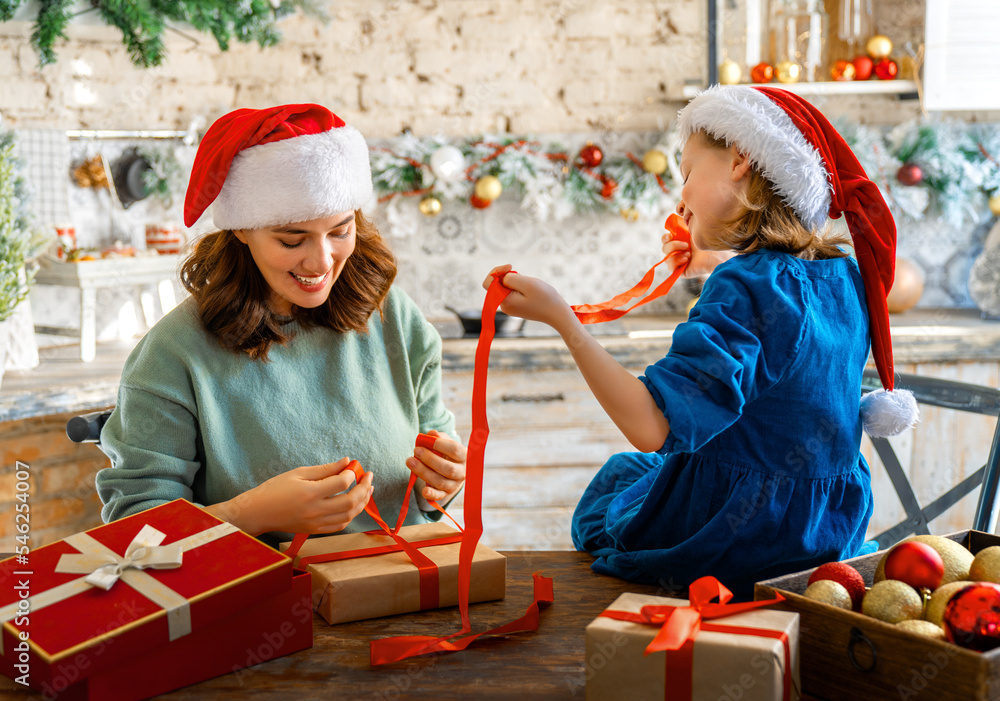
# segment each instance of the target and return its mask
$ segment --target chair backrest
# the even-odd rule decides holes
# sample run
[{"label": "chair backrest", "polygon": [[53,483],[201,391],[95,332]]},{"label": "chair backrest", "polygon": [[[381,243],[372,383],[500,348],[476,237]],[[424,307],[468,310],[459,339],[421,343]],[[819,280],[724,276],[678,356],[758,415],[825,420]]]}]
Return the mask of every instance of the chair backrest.
[{"label": "chair backrest", "polygon": [[[980,491],[975,517],[969,528],[991,533],[996,532],[998,519],[998,483],[1000,479],[1000,419],[994,432],[989,456],[985,464],[928,505],[921,507],[897,456],[886,438],[873,438],[872,443],[898,496],[907,519],[875,536],[881,550],[912,534],[930,534],[927,524],[978,487]],[[897,373],[895,387],[912,391],[918,403],[977,414],[1000,417],[1000,390],[988,387],[948,380]],[[875,369],[866,369],[864,375],[862,392],[866,393],[882,387]]]}]

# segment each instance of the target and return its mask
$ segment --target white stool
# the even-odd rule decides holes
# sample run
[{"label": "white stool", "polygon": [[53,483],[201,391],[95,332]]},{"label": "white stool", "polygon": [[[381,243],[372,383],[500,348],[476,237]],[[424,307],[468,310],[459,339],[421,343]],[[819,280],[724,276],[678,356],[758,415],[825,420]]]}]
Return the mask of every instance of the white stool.
[{"label": "white stool", "polygon": [[115,258],[69,263],[44,261],[35,277],[35,284],[72,287],[80,290],[80,329],[60,327],[35,326],[36,333],[80,337],[80,357],[85,363],[94,360],[96,352],[96,292],[101,288],[141,287],[140,299],[147,328],[156,322],[152,293],[152,288],[158,293],[162,314],[170,311],[175,305],[173,282],[177,277],[182,257],[178,255],[146,256]]}]

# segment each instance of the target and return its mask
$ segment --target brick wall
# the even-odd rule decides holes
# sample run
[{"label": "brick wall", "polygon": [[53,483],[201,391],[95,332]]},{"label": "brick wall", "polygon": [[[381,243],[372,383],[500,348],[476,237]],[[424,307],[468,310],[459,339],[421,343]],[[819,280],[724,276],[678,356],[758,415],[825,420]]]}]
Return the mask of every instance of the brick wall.
[{"label": "brick wall", "polygon": [[65,432],[66,421],[74,414],[60,414],[3,423],[0,434],[0,552],[14,552],[16,534],[15,509],[18,491],[15,476],[18,461],[28,465],[30,475],[27,494],[30,518],[30,548],[36,548],[76,532],[100,525],[100,503],[95,488],[95,473],[110,463],[94,444],[77,444],[70,441]]}]

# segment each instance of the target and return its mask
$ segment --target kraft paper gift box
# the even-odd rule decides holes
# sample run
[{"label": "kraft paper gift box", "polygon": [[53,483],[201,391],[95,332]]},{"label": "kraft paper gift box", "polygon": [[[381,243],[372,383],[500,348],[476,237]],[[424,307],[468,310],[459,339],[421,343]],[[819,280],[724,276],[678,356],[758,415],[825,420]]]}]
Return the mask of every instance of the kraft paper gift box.
[{"label": "kraft paper gift box", "polygon": [[[354,533],[307,539],[295,559],[296,566],[302,566],[312,574],[313,600],[316,611],[330,624],[374,618],[458,604],[458,571],[461,533],[446,524],[430,523],[401,527],[399,535],[414,546],[436,566],[439,585],[434,592],[422,591],[420,570],[404,551],[364,554],[373,550],[398,547],[389,535],[379,532]],[[472,563],[469,602],[478,602],[503,599],[505,595],[506,557],[478,543]],[[308,557],[334,555],[344,558],[334,561],[308,564]],[[427,544],[440,540],[451,541],[436,545]],[[289,542],[279,546],[282,551],[288,548]]]},{"label": "kraft paper gift box", "polygon": [[[799,698],[798,655],[799,615],[787,612],[762,608],[752,611],[704,621],[694,640],[686,666],[683,656],[673,658],[668,672],[668,655],[681,655],[679,650],[656,651],[645,656],[646,649],[660,631],[661,627],[600,616],[586,626],[586,701],[620,701],[626,688],[629,701],[679,699],[749,701],[791,701]],[[629,593],[623,593],[604,611],[637,614],[646,606],[688,607],[687,600]],[[785,634],[791,663],[787,687],[785,680],[785,648],[781,639],[754,634],[755,629],[770,631],[772,635]],[[715,632],[713,627],[726,627],[735,632]],[[684,691],[686,682],[690,682],[690,692]]]},{"label": "kraft paper gift box", "polygon": [[[13,557],[0,563],[0,671],[41,691],[68,691],[71,683],[125,672],[142,655],[150,660],[169,659],[171,646],[186,650],[191,659],[216,653],[211,627],[230,616],[234,620],[255,605],[264,605],[273,624],[278,598],[291,592],[294,577],[290,558],[184,500],[177,500],[30,551],[24,563]],[[160,667],[156,675],[169,681],[176,675],[182,685],[198,681],[180,670]],[[301,631],[294,638],[297,644],[305,638]],[[216,675],[233,669],[212,670]]]}]

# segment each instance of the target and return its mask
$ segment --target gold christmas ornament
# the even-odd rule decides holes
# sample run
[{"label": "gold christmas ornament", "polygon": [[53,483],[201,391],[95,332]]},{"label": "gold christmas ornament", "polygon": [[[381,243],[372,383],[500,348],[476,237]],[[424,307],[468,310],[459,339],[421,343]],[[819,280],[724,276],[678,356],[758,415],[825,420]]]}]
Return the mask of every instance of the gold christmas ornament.
[{"label": "gold christmas ornament", "polygon": [[663,174],[668,169],[668,161],[667,157],[663,152],[656,149],[650,149],[644,155],[642,159],[642,167],[647,172],[659,175]]},{"label": "gold christmas ornament", "polygon": [[497,177],[491,175],[487,175],[480,178],[476,181],[474,190],[476,196],[484,200],[492,201],[498,198],[502,192],[502,185],[500,181]]},{"label": "gold christmas ornament", "polygon": [[834,606],[849,611],[853,610],[853,605],[851,597],[846,588],[838,582],[831,580],[818,580],[807,587],[803,594],[807,598]]},{"label": "gold christmas ornament", "polygon": [[740,84],[742,77],[742,70],[739,64],[732,60],[727,58],[719,65],[719,74],[718,79],[720,84],[727,85],[731,85]]},{"label": "gold christmas ornament", "polygon": [[862,613],[868,616],[894,624],[904,620],[921,618],[923,610],[923,602],[920,596],[912,586],[897,580],[886,580],[876,583],[866,594],[862,603]]},{"label": "gold christmas ornament", "polygon": [[437,216],[442,210],[442,203],[436,196],[428,195],[420,200],[419,205],[419,211],[424,215],[430,217]]},{"label": "gold christmas ornament", "polygon": [[996,583],[1000,583],[1000,546],[991,546],[980,551],[976,554],[970,569],[969,579],[973,581],[983,581]]},{"label": "gold christmas ornament", "polygon": [[939,626],[942,626],[944,611],[952,596],[967,586],[975,583],[974,582],[961,580],[939,586],[932,594],[925,608],[924,615],[925,620]]},{"label": "gold christmas ornament", "polygon": [[639,213],[636,209],[631,207],[626,207],[628,208],[623,208],[620,212],[622,218],[628,221],[633,222],[639,220]]},{"label": "gold christmas ornament", "polygon": [[889,313],[901,313],[911,308],[919,301],[924,289],[924,273],[917,265],[905,259],[898,258],[896,262],[894,282],[886,298]]},{"label": "gold christmas ornament", "polygon": [[866,51],[871,58],[876,60],[889,57],[892,52],[893,45],[890,39],[884,35],[879,34],[871,37],[866,44]]},{"label": "gold christmas ornament", "polygon": [[792,61],[781,61],[775,68],[775,75],[778,81],[782,83],[795,83],[799,81],[801,76],[801,67],[796,63]]},{"label": "gold christmas ornament", "polygon": [[[915,535],[903,540],[908,541],[912,540],[924,543],[935,549],[942,558],[944,565],[944,574],[942,578],[942,585],[956,581],[969,579],[969,572],[974,558],[973,554],[957,542],[943,536],[929,535]],[[886,556],[884,554],[875,572],[874,581],[878,582],[885,579],[884,570]]]},{"label": "gold christmas ornament", "polygon": [[929,621],[908,619],[898,622],[895,627],[934,639],[941,640],[945,640],[945,634],[942,627]]},{"label": "gold christmas ornament", "polygon": [[991,212],[994,216],[1000,217],[1000,194],[995,194],[989,198],[988,205]]}]

